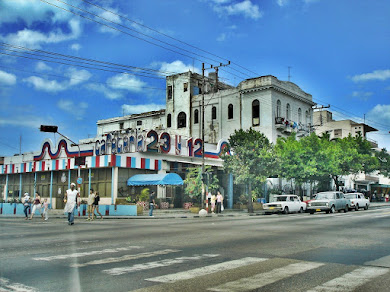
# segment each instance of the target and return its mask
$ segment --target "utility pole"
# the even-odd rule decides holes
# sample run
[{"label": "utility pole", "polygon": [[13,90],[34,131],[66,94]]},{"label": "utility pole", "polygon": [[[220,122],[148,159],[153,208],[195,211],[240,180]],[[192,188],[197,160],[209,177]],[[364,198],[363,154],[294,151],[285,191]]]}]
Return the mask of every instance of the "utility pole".
[{"label": "utility pole", "polygon": [[229,60],[227,64],[222,64],[221,62],[219,66],[215,66],[211,65],[211,68],[215,69],[216,77],[216,85],[214,89],[214,92],[218,92],[218,75],[219,67],[224,67],[230,65],[231,62]]}]

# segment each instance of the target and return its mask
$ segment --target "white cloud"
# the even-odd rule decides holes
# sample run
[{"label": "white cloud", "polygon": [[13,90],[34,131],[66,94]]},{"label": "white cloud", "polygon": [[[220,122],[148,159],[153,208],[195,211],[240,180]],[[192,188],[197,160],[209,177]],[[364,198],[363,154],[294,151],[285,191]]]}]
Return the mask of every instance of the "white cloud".
[{"label": "white cloud", "polygon": [[22,114],[24,115],[17,116],[13,115],[13,116],[9,118],[3,117],[0,118],[0,125],[3,126],[13,126],[26,127],[34,129],[38,132],[40,125],[44,124],[48,124],[48,119],[44,117],[38,116],[34,116],[26,114]]},{"label": "white cloud", "polygon": [[374,92],[365,92],[359,91],[355,91],[352,93],[352,97],[357,98],[361,100],[366,101],[370,99],[372,97],[373,93]]},{"label": "white cloud", "polygon": [[319,2],[321,0],[303,0],[303,2],[307,4]]},{"label": "white cloud", "polygon": [[351,79],[355,82],[367,81],[374,80],[384,81],[388,79],[390,79],[390,69],[385,69],[387,70],[376,70],[370,73],[367,73],[359,75],[352,76]]},{"label": "white cloud", "polygon": [[366,114],[367,117],[373,120],[385,125],[389,125],[390,123],[390,104],[386,105],[377,104],[377,105]]},{"label": "white cloud", "polygon": [[8,73],[4,71],[0,70],[0,84],[5,85],[11,86],[16,84],[16,76],[14,74]]},{"label": "white cloud", "polygon": [[78,51],[81,49],[81,45],[77,43],[75,43],[70,46],[71,50]]},{"label": "white cloud", "polygon": [[45,63],[41,61],[39,61],[36,65],[35,67],[37,71],[41,72],[44,71],[50,71],[53,69]]},{"label": "white cloud", "polygon": [[80,21],[76,19],[70,19],[68,25],[71,33],[65,34],[60,28],[54,29],[50,32],[46,33],[25,28],[15,33],[13,33],[3,36],[0,35],[0,40],[5,42],[29,47],[30,48],[40,48],[43,44],[57,43],[76,39],[80,36],[82,31]]},{"label": "white cloud", "polygon": [[366,123],[374,127],[374,128],[378,127],[380,131],[376,132],[368,133],[368,137],[378,142],[379,148],[385,148],[390,151],[390,138],[389,129],[387,129],[383,125],[390,125],[390,104],[378,104],[366,114]]},{"label": "white cloud", "polygon": [[141,91],[143,86],[147,85],[146,83],[140,80],[134,76],[127,74],[119,74],[112,77],[107,80],[107,85],[112,88],[117,89],[121,89],[130,91],[137,92]]},{"label": "white cloud", "polygon": [[245,0],[240,2],[232,4],[226,5],[230,1],[214,1],[212,5],[213,5],[213,9],[221,16],[226,15],[243,15],[244,17],[256,20],[262,17],[264,15],[263,14],[260,10],[258,5],[252,3],[251,0]]},{"label": "white cloud", "polygon": [[283,7],[288,4],[289,0],[276,0],[276,3],[281,7]]},{"label": "white cloud", "polygon": [[69,68],[68,70],[64,75],[70,78],[68,86],[73,86],[89,80],[92,75],[92,74],[88,72],[89,71],[83,69],[81,70],[76,70],[78,69],[71,67],[73,68]]},{"label": "white cloud", "polygon": [[122,111],[126,114],[137,114],[151,111],[155,111],[160,110],[165,108],[165,105],[161,105],[155,104],[151,103],[153,104],[135,105],[130,105],[126,104],[122,105]]},{"label": "white cloud", "polygon": [[101,84],[94,84],[90,83],[92,84],[87,84],[86,87],[87,89],[102,93],[109,99],[114,100],[119,99],[123,97],[123,95],[121,92],[117,91],[113,91],[113,90],[106,87],[105,85]]},{"label": "white cloud", "polygon": [[176,60],[176,61],[170,63],[164,62],[156,62],[151,65],[153,67],[160,67],[159,70],[165,72],[169,74],[181,73],[189,71],[200,73],[200,71],[198,68],[194,68],[193,65],[189,64],[185,64],[181,61],[180,60]]},{"label": "white cloud", "polygon": [[76,103],[71,100],[67,99],[62,99],[57,102],[57,106],[64,111],[75,116],[78,120],[82,119],[85,113],[87,108],[88,108],[88,104],[85,102]]},{"label": "white cloud", "polygon": [[217,38],[216,40],[219,42],[222,42],[226,40],[226,33],[221,33]]},{"label": "white cloud", "polygon": [[66,90],[68,87],[65,83],[61,83],[55,80],[50,80],[35,76],[30,76],[30,77],[23,79],[23,81],[33,86],[35,90],[45,91],[47,92],[54,93]]}]

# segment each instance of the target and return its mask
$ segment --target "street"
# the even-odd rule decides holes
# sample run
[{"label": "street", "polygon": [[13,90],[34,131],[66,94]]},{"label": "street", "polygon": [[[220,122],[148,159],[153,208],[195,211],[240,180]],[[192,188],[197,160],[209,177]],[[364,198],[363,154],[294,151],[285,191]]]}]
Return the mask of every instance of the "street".
[{"label": "street", "polygon": [[53,218],[43,222],[39,217],[27,222],[22,218],[0,218],[1,233],[0,242],[0,291],[298,291],[390,291],[390,207],[381,208],[333,214],[299,214],[259,216],[147,219],[107,219],[90,222],[82,218],[76,218],[75,225],[69,226],[64,218]]}]

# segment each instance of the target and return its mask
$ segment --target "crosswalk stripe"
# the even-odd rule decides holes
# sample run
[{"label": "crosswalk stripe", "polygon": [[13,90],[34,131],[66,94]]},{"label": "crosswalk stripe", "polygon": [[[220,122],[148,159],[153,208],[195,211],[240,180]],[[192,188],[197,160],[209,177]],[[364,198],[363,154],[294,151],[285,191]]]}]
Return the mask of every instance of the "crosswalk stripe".
[{"label": "crosswalk stripe", "polygon": [[96,260],[85,263],[75,264],[73,264],[69,267],[73,267],[78,268],[93,265],[97,265],[127,261],[136,259],[152,257],[158,255],[164,255],[166,254],[180,252],[181,250],[166,249],[164,250],[156,251],[152,252],[148,252],[137,254],[130,255],[126,255],[119,257],[113,257],[104,259]]},{"label": "crosswalk stripe", "polygon": [[3,278],[1,276],[0,281],[0,290],[1,292],[5,291],[24,292],[38,292],[39,290],[35,288],[19,283],[11,283],[9,279]]},{"label": "crosswalk stripe", "polygon": [[369,265],[379,267],[383,267],[390,268],[390,255],[388,256],[386,256],[373,261],[366,262],[365,265]]},{"label": "crosswalk stripe", "polygon": [[341,292],[354,291],[354,289],[360,286],[374,278],[378,277],[387,273],[390,270],[385,268],[369,267],[363,267],[355,270],[340,277],[331,280],[306,292],[319,292],[323,291],[330,292]]},{"label": "crosswalk stripe", "polygon": [[180,257],[172,259],[168,259],[159,261],[151,262],[143,264],[138,264],[131,266],[116,268],[115,268],[104,270],[102,272],[107,274],[117,276],[115,275],[120,275],[133,272],[136,271],[146,270],[161,267],[165,267],[170,266],[175,264],[179,264],[190,261],[197,260],[201,260],[201,259],[217,257],[220,256],[217,254],[205,254],[201,255],[197,255],[190,257]]},{"label": "crosswalk stripe", "polygon": [[264,261],[269,260],[266,258],[247,257],[242,259],[229,261],[217,264],[206,266],[199,268],[167,275],[146,279],[145,280],[153,282],[170,283],[176,282],[182,280],[186,280],[201,276],[208,275],[212,273],[233,269],[248,265],[255,263]]},{"label": "crosswalk stripe", "polygon": [[273,283],[282,279],[314,269],[324,265],[323,263],[309,262],[301,262],[288,265],[284,267],[275,269],[268,272],[258,274],[251,277],[238,279],[240,280],[225,283],[216,287],[210,288],[207,290],[213,291],[224,292],[245,291],[249,291],[260,288]]},{"label": "crosswalk stripe", "polygon": [[142,247],[138,246],[127,246],[129,247],[124,247],[109,249],[100,250],[84,252],[76,253],[61,255],[45,257],[41,257],[33,258],[33,260],[40,261],[49,261],[67,259],[72,258],[76,258],[94,255],[99,255],[107,253],[116,253],[124,251],[127,251],[135,249],[139,249]]}]

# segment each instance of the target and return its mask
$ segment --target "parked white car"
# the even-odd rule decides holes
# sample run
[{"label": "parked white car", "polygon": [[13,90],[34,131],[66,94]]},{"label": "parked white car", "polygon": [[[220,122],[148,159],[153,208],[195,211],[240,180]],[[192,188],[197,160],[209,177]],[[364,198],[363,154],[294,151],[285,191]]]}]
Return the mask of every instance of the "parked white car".
[{"label": "parked white car", "polygon": [[278,213],[282,213],[287,214],[291,212],[296,212],[303,213],[306,209],[306,203],[302,202],[298,196],[294,195],[279,195],[274,197],[274,201],[269,203],[263,204],[263,209],[265,212],[265,214]]},{"label": "parked white car", "polygon": [[346,198],[350,200],[351,204],[350,209],[355,209],[357,212],[359,208],[363,208],[366,210],[367,210],[370,204],[370,201],[367,199],[365,197],[362,193],[348,193],[344,195],[345,197]]}]

